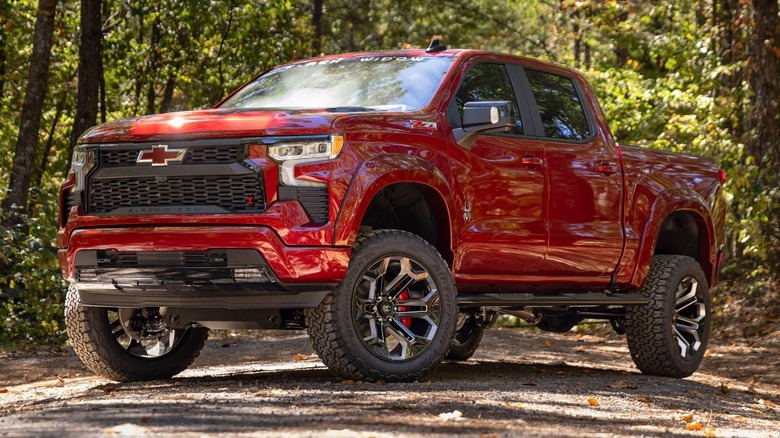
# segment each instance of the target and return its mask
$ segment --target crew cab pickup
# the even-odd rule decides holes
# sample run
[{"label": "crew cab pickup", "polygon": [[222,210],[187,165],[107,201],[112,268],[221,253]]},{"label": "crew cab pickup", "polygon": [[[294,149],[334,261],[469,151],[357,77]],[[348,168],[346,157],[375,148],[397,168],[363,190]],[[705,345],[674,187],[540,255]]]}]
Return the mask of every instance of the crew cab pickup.
[{"label": "crew cab pickup", "polygon": [[578,72],[547,62],[485,51],[448,49],[435,43],[429,49],[336,55],[286,64],[269,70],[235,91],[212,109],[144,116],[110,122],[89,130],[80,139],[67,180],[62,184],[58,242],[62,274],[71,284],[66,303],[67,328],[74,349],[88,367],[107,378],[123,381],[169,378],[187,368],[202,349],[209,329],[306,329],[321,360],[341,377],[356,380],[413,381],[427,374],[443,359],[466,360],[474,353],[486,328],[502,313],[518,316],[547,331],[567,332],[584,319],[609,321],[616,332],[625,333],[634,362],[644,374],[684,377],[696,371],[707,347],[712,316],[710,292],[722,263],[725,221],[724,172],[710,159],[619,145],[613,138],[593,91]]}]

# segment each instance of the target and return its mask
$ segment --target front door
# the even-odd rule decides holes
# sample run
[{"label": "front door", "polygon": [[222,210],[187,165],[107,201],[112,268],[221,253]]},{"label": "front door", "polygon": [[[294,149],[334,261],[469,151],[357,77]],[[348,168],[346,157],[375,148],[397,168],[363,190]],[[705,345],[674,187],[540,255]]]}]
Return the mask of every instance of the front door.
[{"label": "front door", "polygon": [[466,74],[450,107],[449,120],[456,129],[460,126],[463,105],[473,101],[511,101],[518,121],[514,129],[507,133],[479,135],[469,149],[455,145],[451,145],[450,156],[452,165],[453,185],[457,187],[461,197],[458,201],[462,215],[453,222],[459,224],[460,241],[455,249],[454,269],[459,280],[478,281],[490,277],[498,279],[502,276],[532,275],[538,273],[544,259],[548,238],[545,222],[547,210],[544,200],[546,191],[545,178],[546,167],[544,146],[541,141],[528,136],[523,121],[530,118],[530,111],[516,93],[518,78],[513,75],[521,73],[519,67],[490,62],[473,65]]}]

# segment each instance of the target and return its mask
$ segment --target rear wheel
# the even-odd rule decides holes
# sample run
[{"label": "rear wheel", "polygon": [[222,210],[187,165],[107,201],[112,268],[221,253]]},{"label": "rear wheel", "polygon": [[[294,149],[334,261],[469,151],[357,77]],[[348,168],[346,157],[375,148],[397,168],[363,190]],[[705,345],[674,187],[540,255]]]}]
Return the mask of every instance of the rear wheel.
[{"label": "rear wheel", "polygon": [[628,344],[633,359],[637,367],[645,374],[674,377],[685,377],[694,373],[703,359],[708,344],[711,324],[711,300],[707,281],[699,264],[692,257],[672,255],[658,255],[653,258],[649,274],[642,291],[651,301],[645,306],[628,306],[626,316],[625,327]]},{"label": "rear wheel", "polygon": [[156,308],[116,308],[88,307],[82,305],[76,288],[72,286],[67,292],[66,305],[66,323],[68,335],[75,351],[85,365],[94,372],[109,379],[121,382],[164,379],[174,376],[187,368],[201,352],[208,335],[208,329],[202,328],[172,329],[167,327]]},{"label": "rear wheel", "polygon": [[459,315],[455,334],[450,349],[445,358],[449,360],[464,361],[472,357],[478,348],[484,333],[486,327],[490,324],[487,320],[485,314],[478,312],[462,312]]},{"label": "rear wheel", "polygon": [[457,316],[457,302],[454,282],[447,265],[434,248],[418,236],[403,231],[383,230],[363,236],[355,246],[346,277],[332,293],[316,308],[307,310],[307,326],[312,345],[324,363],[343,378],[372,381],[414,381],[429,373],[442,359],[447,352],[454,333]]}]

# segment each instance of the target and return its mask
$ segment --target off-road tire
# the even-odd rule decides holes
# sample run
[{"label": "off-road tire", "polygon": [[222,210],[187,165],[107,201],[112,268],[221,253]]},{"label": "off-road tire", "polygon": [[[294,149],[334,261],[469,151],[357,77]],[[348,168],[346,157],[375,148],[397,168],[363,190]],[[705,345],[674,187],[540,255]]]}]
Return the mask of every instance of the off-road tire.
[{"label": "off-road tire", "polygon": [[133,355],[124,350],[113,336],[109,327],[107,312],[106,308],[82,306],[78,291],[72,285],[67,292],[65,311],[66,326],[71,345],[84,364],[95,373],[108,379],[120,382],[158,380],[170,378],[186,369],[197,357],[202,349],[208,336],[208,328],[189,328],[169,352],[154,358],[146,358]]},{"label": "off-road tire", "polygon": [[[647,305],[627,307],[625,327],[628,344],[632,358],[639,370],[646,374],[680,378],[689,376],[695,372],[704,356],[708,344],[711,324],[711,301],[707,280],[699,264],[692,257],[675,255],[658,255],[653,258],[649,273],[641,292],[651,299]],[[677,308],[681,306],[677,296],[678,287],[685,288],[693,280],[696,284],[696,307],[703,316],[697,332],[701,342],[696,350],[684,355],[677,341],[673,326],[677,326],[676,319]]]},{"label": "off-road tire", "polygon": [[465,315],[466,319],[462,326],[456,330],[450,349],[445,358],[446,360],[461,361],[465,361],[472,357],[478,348],[484,333],[485,329],[483,325],[479,320],[479,316],[473,313],[469,313]]},{"label": "off-road tire", "polygon": [[[450,270],[435,248],[418,236],[404,231],[394,230],[380,230],[360,236],[353,249],[348,271],[343,281],[323,301],[318,307],[306,309],[307,330],[314,349],[324,364],[342,378],[360,381],[408,382],[418,380],[431,372],[441,361],[448,352],[454,334],[458,311],[456,290]],[[352,306],[360,283],[369,268],[378,262],[391,257],[405,257],[411,259],[424,268],[438,291],[439,320],[437,328],[426,348],[417,355],[404,361],[394,361],[378,357],[366,346],[353,321],[358,308]]]}]

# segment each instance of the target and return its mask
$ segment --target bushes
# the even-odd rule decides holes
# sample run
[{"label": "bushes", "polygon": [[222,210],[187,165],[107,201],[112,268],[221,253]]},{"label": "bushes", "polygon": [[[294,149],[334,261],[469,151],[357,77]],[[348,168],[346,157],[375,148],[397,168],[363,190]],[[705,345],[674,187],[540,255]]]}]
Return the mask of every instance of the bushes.
[{"label": "bushes", "polygon": [[3,217],[3,222],[10,225],[0,225],[0,265],[2,272],[0,279],[0,347],[17,346],[28,343],[41,344],[62,344],[65,339],[64,312],[64,301],[66,285],[59,271],[54,240],[56,233],[56,203],[49,202],[41,205],[32,216],[16,211],[9,212],[12,217]]}]

